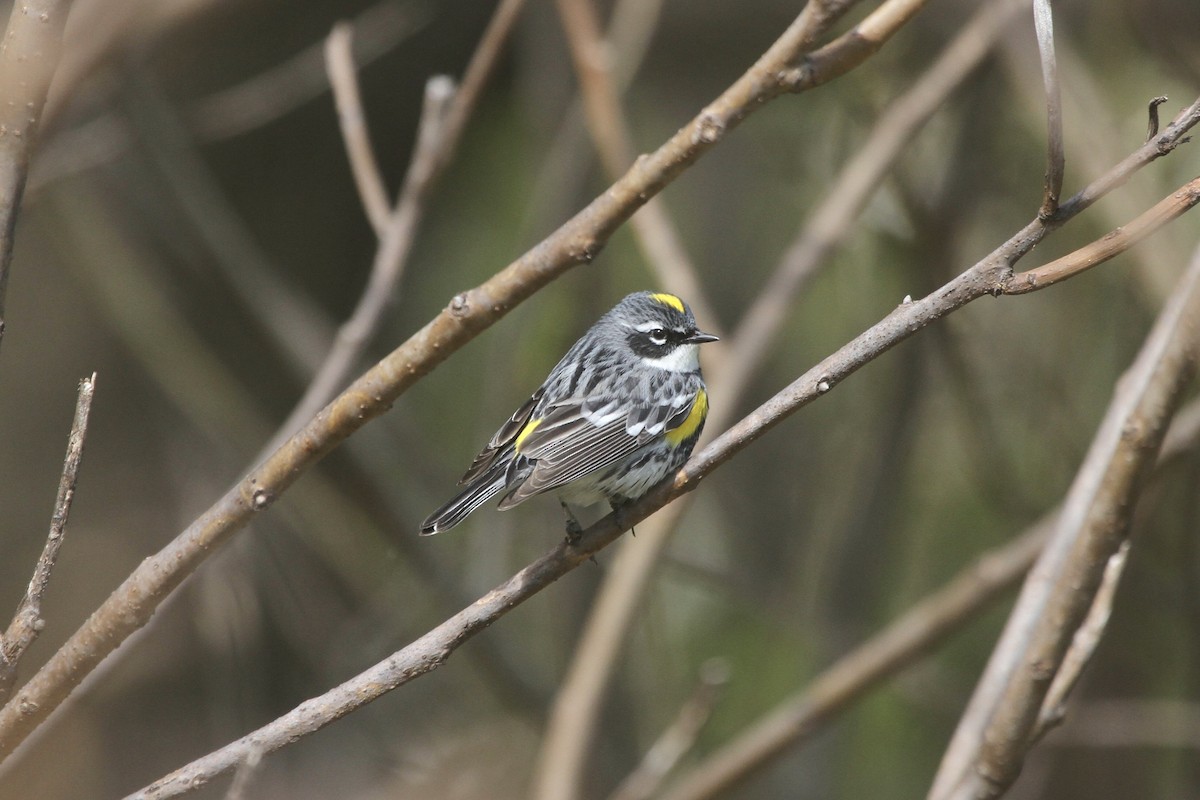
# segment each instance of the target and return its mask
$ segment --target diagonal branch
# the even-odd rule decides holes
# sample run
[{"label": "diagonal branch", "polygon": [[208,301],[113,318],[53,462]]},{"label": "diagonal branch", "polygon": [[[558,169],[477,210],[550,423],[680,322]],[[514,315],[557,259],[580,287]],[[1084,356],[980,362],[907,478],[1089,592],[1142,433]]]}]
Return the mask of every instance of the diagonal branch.
[{"label": "diagonal branch", "polygon": [[15,682],[19,661],[27,649],[39,635],[44,625],[41,610],[42,599],[65,537],[65,532],[81,462],[96,378],[95,373],[79,383],[75,412],[47,539],[24,597],[20,603],[8,628],[0,637],[0,702],[7,699]]},{"label": "diagonal branch", "polygon": [[846,73],[876,51],[921,8],[921,0],[887,0],[854,30],[806,58],[804,49],[811,20],[825,12],[823,5],[813,2],[756,63],[713,102],[654,152],[637,161],[623,177],[538,245],[483,284],[456,296],[445,310],[357,380],[261,464],[232,487],[161,551],[145,559],[0,712],[0,759],[10,754],[106,656],[148,621],[160,603],[216,549],[260,511],[267,509],[299,476],[359,428],[382,413],[414,383],[522,301],[572,267],[590,261],[619,226],[646,201],[718,143],[745,117],[779,95],[815,87]]}]

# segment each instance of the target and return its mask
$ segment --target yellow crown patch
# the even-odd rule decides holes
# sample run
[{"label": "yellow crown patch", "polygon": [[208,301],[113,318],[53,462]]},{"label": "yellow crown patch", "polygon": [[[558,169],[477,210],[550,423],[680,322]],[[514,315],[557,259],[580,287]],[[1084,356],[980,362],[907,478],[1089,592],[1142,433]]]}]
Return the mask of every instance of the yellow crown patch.
[{"label": "yellow crown patch", "polygon": [[675,309],[680,313],[684,313],[685,309],[683,301],[678,297],[672,294],[666,293],[657,293],[649,295],[651,299],[664,305],[669,306]]}]

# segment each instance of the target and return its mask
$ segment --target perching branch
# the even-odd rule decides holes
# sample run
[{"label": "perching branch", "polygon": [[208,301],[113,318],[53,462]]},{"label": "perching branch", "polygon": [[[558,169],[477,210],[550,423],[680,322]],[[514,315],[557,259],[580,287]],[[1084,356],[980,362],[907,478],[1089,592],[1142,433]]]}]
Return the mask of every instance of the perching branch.
[{"label": "perching branch", "polygon": [[[612,514],[584,530],[575,544],[563,542],[469,606],[385,660],[322,695],[309,700],[265,726],[177,770],[130,797],[145,800],[173,797],[191,790],[236,767],[253,748],[272,752],[337,720],[354,710],[442,665],[461,644],[616,540],[622,533],[679,496],[693,490],[708,475],[792,413],[832,389],[835,384],[933,322],[983,296],[996,293],[1006,271],[1050,230],[1050,223],[1035,220],[1005,244],[940,289],[919,300],[907,302],[793,382],[693,456],[672,481],[659,486],[622,510],[620,525]],[[1104,188],[1118,185],[1135,171],[1174,147],[1189,128],[1200,122],[1200,99],[1177,117],[1160,138],[1146,145],[1066,202],[1054,223],[1058,227],[1102,196]],[[382,368],[383,363],[367,374],[364,379]]]},{"label": "perching branch", "polygon": [[1030,576],[946,754],[930,794],[931,798],[982,798],[998,796],[1016,779],[1047,693],[1075,635],[1094,602],[1107,565],[1127,536],[1132,511],[1183,388],[1195,372],[1200,350],[1200,254],[1199,250],[1135,361],[1118,386],[1113,401],[1070,490],[1053,538]]},{"label": "perching branch", "polygon": [[0,50],[0,342],[5,330],[5,299],[13,250],[16,220],[24,191],[31,158],[50,84],[60,58],[63,33],[71,3],[67,0],[27,0],[12,4],[9,21]]},{"label": "perching branch", "polygon": [[16,679],[20,659],[45,626],[41,611],[42,600],[61,547],[65,539],[65,532],[81,462],[96,378],[94,374],[80,382],[75,412],[47,539],[24,597],[20,603],[7,629],[0,638],[0,701],[7,700]]},{"label": "perching branch", "polygon": [[654,152],[637,161],[624,176],[537,246],[483,284],[456,296],[444,311],[356,381],[260,465],[231,488],[163,550],[145,559],[0,712],[0,759],[11,753],[111,651],[148,621],[156,608],[204,559],[260,511],[269,507],[299,476],[359,428],[383,412],[414,383],[529,296],[573,266],[590,261],[618,227],[651,196],[657,193],[727,135],[740,121],[772,98],[818,86],[845,73],[876,51],[921,8],[920,0],[887,0],[854,30],[805,57],[810,22],[824,13],[823,5],[811,2],[775,44],[725,92]]}]

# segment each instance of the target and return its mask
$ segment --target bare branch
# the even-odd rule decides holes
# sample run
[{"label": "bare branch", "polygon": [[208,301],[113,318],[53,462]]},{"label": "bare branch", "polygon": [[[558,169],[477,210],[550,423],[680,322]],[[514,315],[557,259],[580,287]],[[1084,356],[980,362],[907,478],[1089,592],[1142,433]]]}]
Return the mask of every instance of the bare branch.
[{"label": "bare branch", "polygon": [[[361,377],[263,463],[237,483],[160,552],[145,559],[0,712],[0,759],[11,753],[110,652],[148,621],[156,608],[204,559],[259,512],[266,509],[308,468],[370,420],[378,416],[419,379],[526,298],[573,266],[590,261],[611,235],[640,206],[703,155],[755,109],[786,92],[816,86],[844,73],[869,55],[861,46],[827,50],[819,65],[808,64],[799,71],[808,20],[824,11],[812,2],[765,55],[720,96],[653,153],[635,163],[624,176],[541,243],[480,286],[455,296],[448,308]],[[904,24],[921,4],[888,0],[867,18],[872,52]],[[610,521],[607,542],[595,541],[596,548],[620,535]],[[863,38],[858,28],[845,36]]]},{"label": "bare branch", "polygon": [[1106,565],[1127,535],[1130,516],[1147,470],[1157,451],[1182,389],[1195,370],[1198,348],[1194,321],[1200,317],[1200,255],[1200,250],[1118,389],[1067,498],[1053,538],[1028,580],[946,755],[930,795],[936,798],[980,798],[996,796],[1015,780],[1047,692],[1077,630],[1094,601]]},{"label": "bare branch", "polygon": [[15,681],[20,659],[45,626],[41,611],[42,600],[63,542],[82,457],[96,377],[94,372],[90,377],[81,381],[78,390],[76,407],[46,543],[36,565],[25,595],[18,607],[8,628],[0,638],[0,702],[7,700]]},{"label": "bare branch", "polygon": [[338,116],[338,120],[354,179],[368,218],[378,237],[383,238],[391,212],[384,181],[379,168],[370,139],[361,98],[352,48],[353,28],[349,23],[339,22],[334,27],[326,40],[325,51],[326,66]]},{"label": "bare branch", "polygon": [[0,120],[0,342],[3,337],[5,325],[5,299],[12,256],[16,221],[25,187],[30,162],[50,83],[59,61],[63,33],[71,3],[67,0],[28,0],[12,4],[9,21],[0,50]]},{"label": "bare branch", "polygon": [[1047,111],[1047,161],[1043,200],[1039,214],[1044,218],[1053,215],[1057,209],[1063,185],[1065,165],[1061,95],[1053,31],[1053,18],[1050,0],[1034,0],[1034,19],[1041,64]]},{"label": "bare branch", "polygon": [[680,709],[676,718],[647,752],[642,762],[614,791],[608,800],[648,800],[658,793],[664,780],[681,758],[692,749],[729,679],[729,664],[722,659],[714,658],[702,664],[699,683]]}]

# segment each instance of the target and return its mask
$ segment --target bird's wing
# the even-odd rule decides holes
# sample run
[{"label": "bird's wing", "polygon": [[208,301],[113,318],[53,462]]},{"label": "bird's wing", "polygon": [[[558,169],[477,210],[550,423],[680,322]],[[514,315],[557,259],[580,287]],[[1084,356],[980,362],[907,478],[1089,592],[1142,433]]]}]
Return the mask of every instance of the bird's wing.
[{"label": "bird's wing", "polygon": [[540,420],[532,420],[517,438],[517,453],[534,465],[529,477],[499,504],[501,508],[510,507],[533,495],[554,489],[614,463],[684,422],[691,410],[695,396],[673,397],[674,403],[653,403],[628,406],[625,400],[611,397],[575,399],[551,406]]},{"label": "bird's wing", "polygon": [[516,439],[529,422],[534,410],[544,393],[545,387],[537,390],[525,403],[521,405],[493,436],[486,447],[476,456],[471,465],[459,481],[459,485],[468,483],[484,473],[491,467],[497,455]]}]

